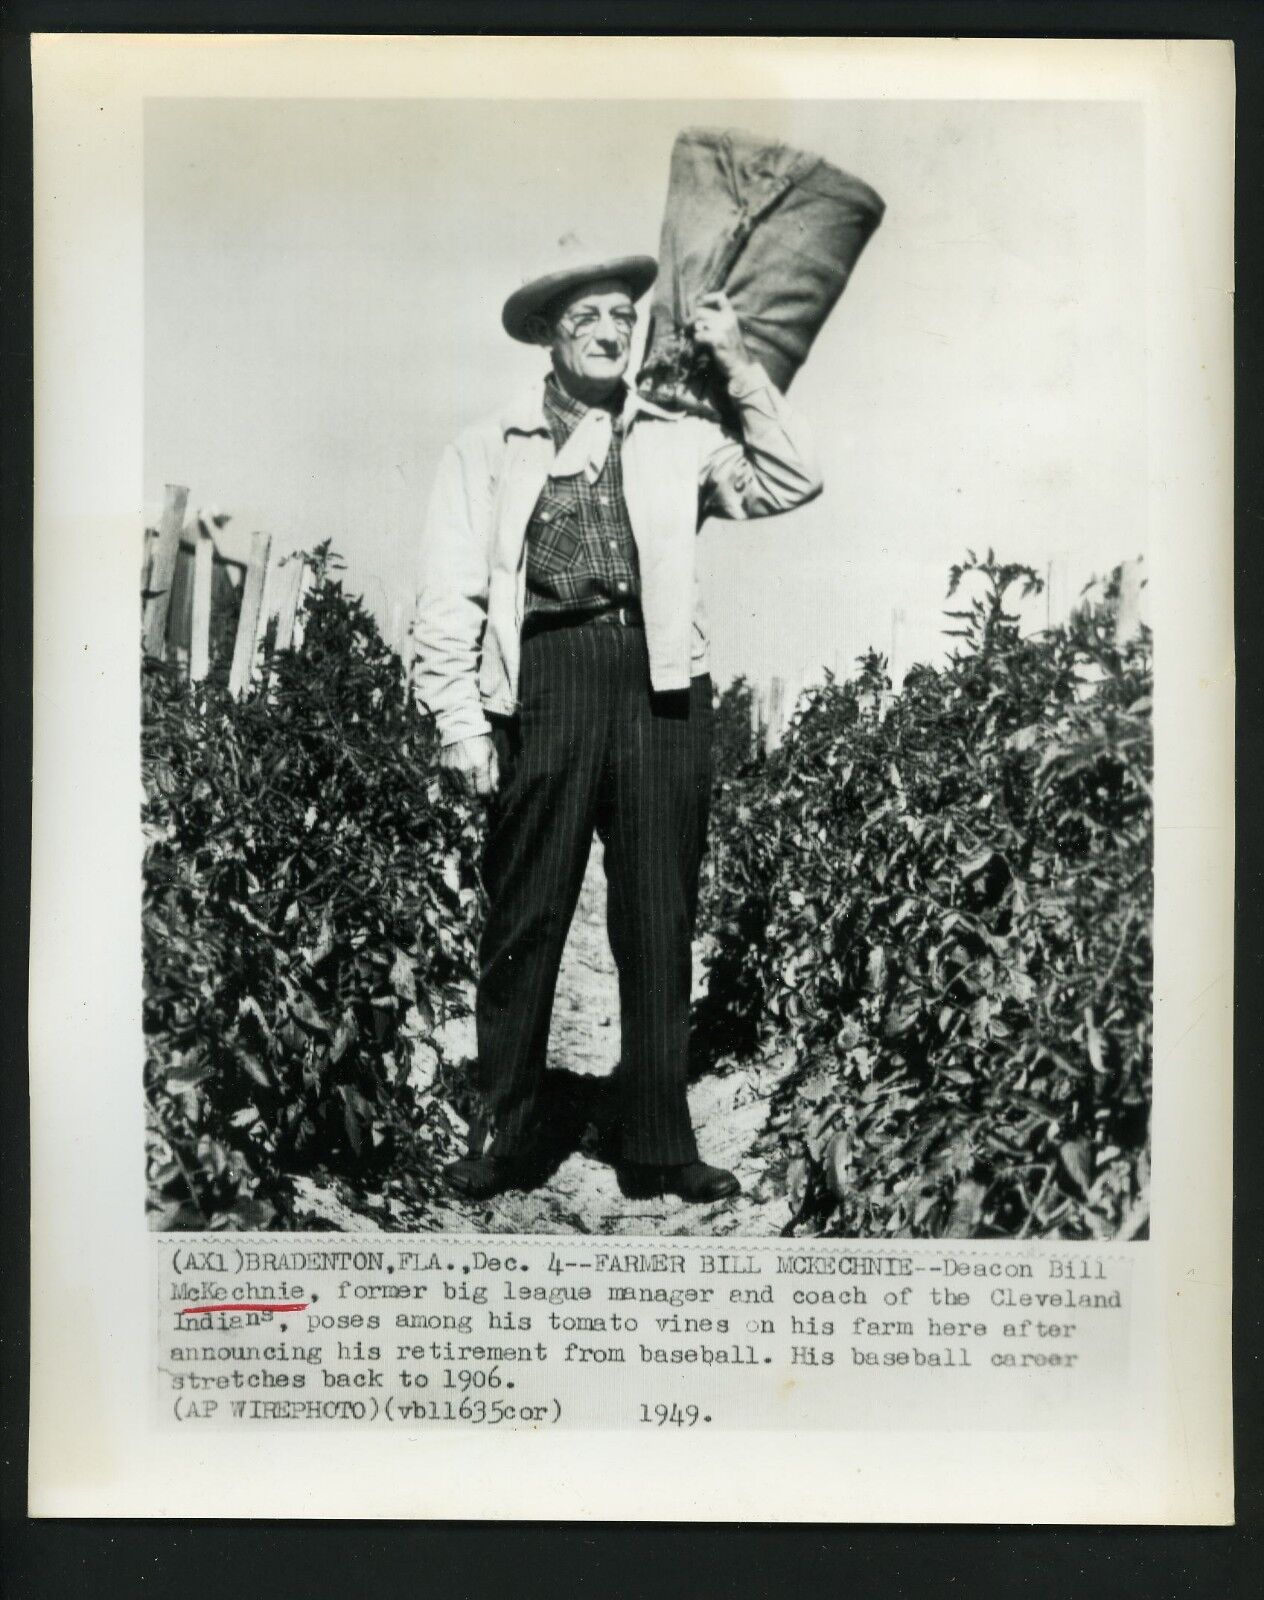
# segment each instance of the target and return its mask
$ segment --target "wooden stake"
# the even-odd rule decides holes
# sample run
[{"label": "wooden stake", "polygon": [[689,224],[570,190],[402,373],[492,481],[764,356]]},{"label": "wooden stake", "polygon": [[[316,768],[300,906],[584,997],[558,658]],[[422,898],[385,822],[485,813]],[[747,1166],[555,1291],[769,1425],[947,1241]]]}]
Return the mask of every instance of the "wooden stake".
[{"label": "wooden stake", "polygon": [[891,693],[896,696],[900,693],[905,675],[903,628],[905,620],[905,612],[903,607],[894,607],[891,614],[890,653],[888,664],[888,675],[891,681]]},{"label": "wooden stake", "polygon": [[415,640],[413,630],[413,622],[416,606],[401,599],[394,604],[396,641],[394,646],[400,658],[402,679],[406,697],[412,692],[413,674],[416,661]]},{"label": "wooden stake", "polygon": [[154,548],[147,587],[153,596],[145,602],[143,626],[143,647],[146,654],[160,660],[165,654],[165,638],[169,602],[189,489],[184,486],[169,484],[165,488],[164,504],[156,544]]},{"label": "wooden stake", "polygon": [[287,558],[287,581],[283,588],[283,597],[279,606],[275,645],[277,652],[288,650],[292,645],[303,580],[303,574],[307,566],[306,558],[298,553]]},{"label": "wooden stake", "polygon": [[142,548],[142,567],[141,584],[142,594],[149,592],[157,533],[155,529],[146,528],[143,535]]},{"label": "wooden stake", "polygon": [[194,561],[189,669],[190,682],[202,682],[209,673],[209,644],[213,571],[214,543],[208,524],[198,519]]},{"label": "wooden stake", "polygon": [[291,644],[291,648],[296,651],[301,650],[306,627],[305,602],[314,585],[314,572],[311,564],[304,558],[301,565],[296,594],[295,615]]},{"label": "wooden stake", "polygon": [[250,686],[259,644],[263,614],[262,604],[270,554],[271,536],[257,531],[252,534],[250,555],[247,566],[229,681],[229,692],[235,698],[239,698]]},{"label": "wooden stake", "polygon": [[1122,563],[1120,571],[1120,586],[1115,633],[1116,645],[1124,645],[1138,636],[1141,630],[1141,606],[1144,569],[1143,561],[1139,558]]},{"label": "wooden stake", "polygon": [[784,682],[780,676],[773,676],[770,681],[768,692],[768,711],[765,741],[765,753],[769,754],[778,747],[782,737],[784,718]]}]

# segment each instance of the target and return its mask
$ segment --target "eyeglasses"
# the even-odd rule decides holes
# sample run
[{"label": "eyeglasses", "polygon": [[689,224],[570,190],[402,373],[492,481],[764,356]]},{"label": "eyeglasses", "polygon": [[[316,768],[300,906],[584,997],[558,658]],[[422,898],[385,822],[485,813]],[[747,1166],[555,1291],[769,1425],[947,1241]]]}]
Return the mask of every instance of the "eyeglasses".
[{"label": "eyeglasses", "polygon": [[[559,319],[558,327],[568,337],[573,338],[591,331],[600,321],[601,313],[595,310],[583,309]],[[610,312],[610,319],[621,339],[630,339],[637,323],[636,309],[620,307]]]}]

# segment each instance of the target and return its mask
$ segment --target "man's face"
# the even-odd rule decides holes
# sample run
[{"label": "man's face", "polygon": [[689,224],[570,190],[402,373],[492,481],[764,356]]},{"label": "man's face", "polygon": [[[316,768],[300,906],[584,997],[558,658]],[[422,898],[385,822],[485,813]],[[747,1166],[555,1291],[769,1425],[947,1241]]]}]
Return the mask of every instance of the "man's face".
[{"label": "man's face", "polygon": [[597,391],[613,389],[628,367],[637,315],[628,288],[616,281],[601,281],[578,290],[550,312],[549,345],[555,367],[576,381],[574,387]]}]

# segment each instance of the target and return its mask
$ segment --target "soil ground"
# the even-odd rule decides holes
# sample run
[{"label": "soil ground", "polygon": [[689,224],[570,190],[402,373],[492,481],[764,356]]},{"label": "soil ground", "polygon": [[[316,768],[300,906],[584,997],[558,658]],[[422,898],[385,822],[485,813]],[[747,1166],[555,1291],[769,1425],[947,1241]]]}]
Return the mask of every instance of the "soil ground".
[{"label": "soil ground", "polygon": [[[785,1076],[786,1065],[776,1059],[725,1061],[692,1082],[688,1096],[702,1158],[734,1170],[743,1183],[742,1195],[714,1206],[692,1206],[674,1198],[632,1202],[620,1194],[614,1169],[600,1154],[610,1079],[619,1055],[618,983],[605,929],[605,883],[599,843],[595,842],[560,972],[551,1033],[543,1117],[564,1131],[564,1155],[536,1189],[509,1192],[477,1205],[448,1198],[414,1196],[395,1184],[377,1198],[352,1197],[339,1183],[313,1178],[298,1181],[298,1211],[308,1224],[343,1231],[375,1229],[516,1234],[595,1233],[629,1235],[773,1236],[780,1233],[792,1214],[785,1193],[784,1162],[769,1124],[769,1100]],[[469,1019],[448,1029],[443,1045],[448,1056],[464,1061],[475,1054]],[[695,999],[703,966],[701,948],[695,948]]]}]

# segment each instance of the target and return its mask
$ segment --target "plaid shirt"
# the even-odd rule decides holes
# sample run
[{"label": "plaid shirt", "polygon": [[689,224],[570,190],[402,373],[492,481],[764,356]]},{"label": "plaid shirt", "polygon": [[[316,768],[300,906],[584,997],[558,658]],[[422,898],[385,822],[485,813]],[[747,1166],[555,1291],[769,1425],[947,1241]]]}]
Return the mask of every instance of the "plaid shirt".
[{"label": "plaid shirt", "polygon": [[[588,484],[582,473],[572,478],[549,478],[534,509],[526,533],[527,614],[588,610],[639,599],[640,585],[636,546],[624,498],[621,453],[623,428],[620,417],[615,416],[609,452],[597,481]],[[560,451],[587,408],[568,396],[551,373],[545,381],[544,410],[556,450]]]}]

